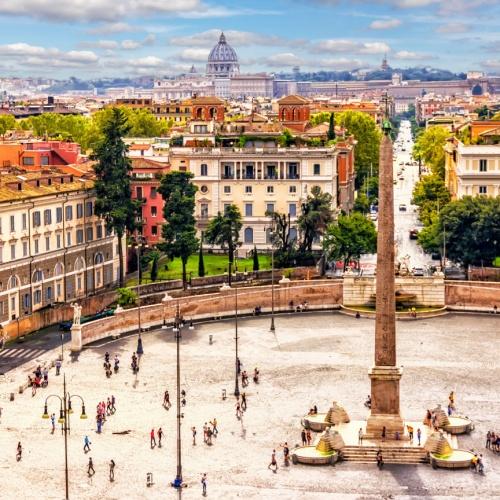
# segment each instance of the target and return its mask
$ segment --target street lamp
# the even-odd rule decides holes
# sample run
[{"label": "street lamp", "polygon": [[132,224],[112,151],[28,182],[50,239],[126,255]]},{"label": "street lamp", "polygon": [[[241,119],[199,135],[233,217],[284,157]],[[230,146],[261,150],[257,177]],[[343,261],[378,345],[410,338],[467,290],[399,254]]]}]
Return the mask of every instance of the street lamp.
[{"label": "street lamp", "polygon": [[44,410],[42,417],[44,419],[49,419],[48,408],[48,400],[54,397],[59,399],[60,403],[60,414],[58,422],[63,424],[65,456],[65,496],[66,500],[69,500],[69,483],[68,460],[68,449],[67,436],[70,429],[70,423],[69,416],[73,411],[71,405],[71,398],[80,398],[82,405],[82,412],[80,416],[81,419],[86,419],[87,417],[85,410],[85,404],[83,398],[80,396],[75,394],[71,395],[66,391],[66,380],[64,374],[63,383],[63,395],[62,399],[59,395],[51,394],[45,399]]},{"label": "street lamp", "polygon": [[[266,235],[269,231],[269,235],[271,240],[271,281],[272,279],[271,287],[272,305],[271,318],[271,322],[270,331],[274,333],[275,332],[274,309],[274,243],[273,239],[274,227],[274,221],[272,220],[270,227],[266,229]],[[271,216],[272,218],[272,213]]]},{"label": "street lamp", "polygon": [[175,479],[172,485],[176,488],[183,488],[181,455],[181,420],[182,416],[181,411],[180,377],[180,345],[182,322],[180,314],[179,304],[177,301],[176,314],[174,320],[174,325],[173,330],[175,334],[176,344],[176,374],[177,396],[177,470]]},{"label": "street lamp", "polygon": [[238,348],[238,289],[235,285],[235,387],[234,394],[237,399],[240,395],[239,384],[239,371]]},{"label": "street lamp", "polygon": [[138,288],[137,286],[138,294],[138,329],[139,333],[136,352],[139,357],[144,353],[141,334],[142,330],[141,321],[141,286],[142,282],[141,263],[141,248],[148,246],[143,242],[144,238],[139,235],[136,240],[137,272],[138,270]]},{"label": "street lamp", "polygon": [[61,361],[65,360],[64,359],[63,357],[64,355],[64,333],[62,330],[60,334],[61,342]]}]

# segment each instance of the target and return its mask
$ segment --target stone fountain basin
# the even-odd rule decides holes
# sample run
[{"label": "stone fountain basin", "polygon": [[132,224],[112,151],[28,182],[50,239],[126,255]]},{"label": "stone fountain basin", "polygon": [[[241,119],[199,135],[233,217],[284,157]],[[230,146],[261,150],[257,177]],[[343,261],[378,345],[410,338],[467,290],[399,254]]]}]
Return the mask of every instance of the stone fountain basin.
[{"label": "stone fountain basin", "polygon": [[449,425],[442,427],[445,431],[451,434],[461,434],[468,433],[474,429],[474,426],[471,420],[466,417],[458,416],[448,416]]},{"label": "stone fountain basin", "polygon": [[320,432],[324,431],[327,427],[331,427],[334,425],[326,421],[327,413],[320,413],[312,415],[307,415],[302,418],[301,422],[304,428],[309,429],[316,432]]},{"label": "stone fountain basin", "polygon": [[292,451],[292,461],[294,464],[301,463],[311,465],[332,465],[336,463],[338,459],[338,453],[335,451],[325,452],[321,452],[317,450],[315,446],[306,446],[297,448]]},{"label": "stone fountain basin", "polygon": [[471,462],[474,454],[468,451],[464,450],[456,449],[458,450],[453,450],[451,454],[445,456],[432,453],[430,453],[430,461],[431,465],[435,468],[445,468],[449,469],[468,468],[471,466]]}]

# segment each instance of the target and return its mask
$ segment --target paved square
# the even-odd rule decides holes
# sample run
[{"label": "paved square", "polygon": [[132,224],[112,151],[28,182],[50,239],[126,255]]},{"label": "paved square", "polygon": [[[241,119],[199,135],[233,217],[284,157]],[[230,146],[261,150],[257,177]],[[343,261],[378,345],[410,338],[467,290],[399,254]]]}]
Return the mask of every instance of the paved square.
[{"label": "paved square", "polygon": [[[300,419],[314,403],[324,412],[335,399],[344,406],[354,421],[367,418],[363,402],[370,389],[367,372],[373,361],[374,321],[333,314],[306,313],[276,317],[276,335],[269,331],[270,318],[240,320],[240,356],[244,367],[250,374],[257,365],[261,374],[261,383],[247,386],[248,409],[240,422],[235,418],[234,383],[234,327],[231,321],[199,325],[194,331],[182,330],[182,387],[187,391],[187,404],[183,411],[183,476],[188,485],[182,495],[185,499],[201,497],[201,473],[208,473],[208,496],[212,498],[291,498],[493,498],[500,493],[500,458],[483,448],[486,430],[500,431],[499,379],[500,317],[451,315],[424,321],[398,322],[398,363],[404,367],[401,383],[401,407],[406,420],[421,421],[427,408],[445,404],[450,390],[455,390],[457,408],[476,422],[476,429],[471,435],[459,438],[460,447],[480,449],[485,455],[485,477],[466,471],[437,471],[428,466],[389,466],[381,472],[373,465],[341,463],[334,467],[283,466],[280,443],[287,441],[291,447],[300,442]],[[90,419],[78,420],[80,405],[75,399],[69,440],[70,498],[176,498],[176,493],[168,485],[176,475],[175,407],[165,411],[162,405],[164,389],[168,389],[175,404],[175,344],[172,329],[143,334],[144,354],[137,380],[130,370],[130,358],[138,339],[134,336],[84,350],[77,360],[64,362],[69,391],[83,396]],[[49,421],[40,419],[46,395],[62,392],[62,379],[51,370],[49,388],[17,395],[12,403],[5,396],[19,384],[30,365],[9,373],[0,384],[2,414],[0,426],[0,499],[28,498],[47,499],[64,498],[64,446],[60,429],[52,436]],[[95,410],[97,402],[113,394],[117,400],[117,413],[108,418],[101,435],[95,433]],[[211,447],[203,444],[203,423],[217,417],[220,433]],[[103,367],[104,351],[121,358],[120,372],[107,380]],[[149,430],[161,426],[165,434],[163,447],[150,449]],[[279,452],[279,471],[275,474],[267,469],[273,447]],[[86,476],[87,457],[92,456],[96,473],[92,480]],[[108,460],[116,461],[115,483],[108,482]],[[88,434],[92,442],[90,454],[83,453],[83,437]],[[15,459],[17,441],[23,442],[23,458],[18,464]],[[146,474],[152,471],[155,485],[146,488]],[[197,445],[193,447],[190,429],[197,426]],[[51,399],[48,411],[58,413],[58,401]],[[222,389],[226,389],[229,397],[222,402]],[[208,335],[215,337],[209,346]],[[112,434],[129,430],[130,434]]]}]

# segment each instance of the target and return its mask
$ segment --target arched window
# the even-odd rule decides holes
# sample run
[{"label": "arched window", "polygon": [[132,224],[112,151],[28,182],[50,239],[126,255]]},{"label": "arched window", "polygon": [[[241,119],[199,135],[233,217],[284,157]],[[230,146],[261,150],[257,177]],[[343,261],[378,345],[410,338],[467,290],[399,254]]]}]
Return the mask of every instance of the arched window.
[{"label": "arched window", "polygon": [[85,266],[85,263],[82,257],[78,257],[78,258],[75,263],[75,269],[76,271],[80,271],[84,270]]},{"label": "arched window", "polygon": [[104,260],[102,253],[96,253],[94,261],[95,265],[102,264],[103,264]]},{"label": "arched window", "polygon": [[253,243],[253,228],[249,227],[246,227],[244,231],[244,242],[247,243]]},{"label": "arched window", "polygon": [[20,286],[20,282],[18,277],[14,275],[9,278],[8,283],[7,289],[10,289],[17,288]]},{"label": "arched window", "polygon": [[216,118],[217,112],[216,108],[212,108],[214,107],[210,108],[209,113],[210,118],[212,119]]},{"label": "arched window", "polygon": [[297,121],[299,117],[297,108],[293,108],[292,116],[292,120],[295,121]]},{"label": "arched window", "polygon": [[35,270],[32,276],[32,281],[33,283],[37,283],[43,281],[43,271],[39,270]]},{"label": "arched window", "polygon": [[203,109],[201,108],[197,108],[196,111],[196,119],[201,120],[203,117]]},{"label": "arched window", "polygon": [[60,263],[59,262],[55,265],[54,272],[54,276],[59,276],[63,274],[64,272],[64,266]]}]

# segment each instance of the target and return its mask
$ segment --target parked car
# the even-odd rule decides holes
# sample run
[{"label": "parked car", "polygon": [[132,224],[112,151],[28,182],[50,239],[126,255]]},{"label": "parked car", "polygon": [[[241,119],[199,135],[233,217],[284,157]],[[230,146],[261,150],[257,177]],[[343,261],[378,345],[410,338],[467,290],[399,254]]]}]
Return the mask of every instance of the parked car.
[{"label": "parked car", "polygon": [[431,259],[434,260],[441,260],[441,255],[438,253],[432,253],[431,255]]},{"label": "parked car", "polygon": [[412,271],[413,276],[424,276],[425,273],[423,268],[413,268]]},{"label": "parked car", "polygon": [[418,237],[419,231],[416,229],[411,229],[409,232],[409,239],[414,240],[416,240]]},{"label": "parked car", "polygon": [[406,204],[403,203],[399,205],[399,211],[405,212],[407,211],[407,207]]}]

